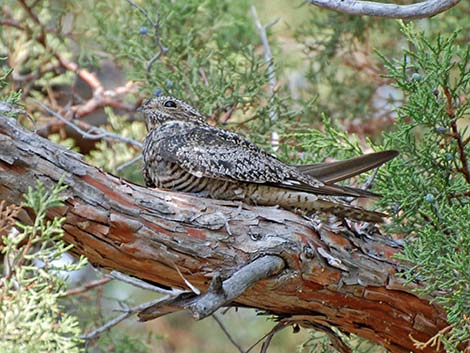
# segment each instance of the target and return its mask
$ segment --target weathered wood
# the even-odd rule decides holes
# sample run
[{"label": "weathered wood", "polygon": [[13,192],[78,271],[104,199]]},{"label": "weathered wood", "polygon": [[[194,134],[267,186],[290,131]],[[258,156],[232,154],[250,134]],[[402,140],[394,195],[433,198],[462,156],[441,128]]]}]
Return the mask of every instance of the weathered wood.
[{"label": "weathered wood", "polygon": [[[40,179],[48,186],[52,186],[64,174],[67,186],[65,206],[51,210],[49,216],[65,216],[65,240],[75,245],[74,251],[85,255],[93,265],[113,269],[163,286],[186,288],[185,279],[204,292],[217,272],[223,281],[244,266],[263,255],[274,255],[282,258],[286,266],[282,272],[268,279],[261,280],[235,299],[232,304],[255,308],[284,316],[300,317],[302,321],[325,326],[334,326],[345,332],[353,333],[379,343],[393,352],[420,351],[414,348],[410,335],[423,342],[446,326],[445,314],[441,308],[412,293],[413,284],[407,286],[395,275],[405,266],[392,256],[401,249],[395,242],[373,230],[315,227],[308,221],[290,212],[279,209],[243,206],[237,203],[198,198],[188,195],[148,189],[117,178],[83,162],[81,156],[19,127],[13,119],[0,116],[0,198],[12,203],[21,203],[23,193]],[[433,348],[427,348],[424,352],[432,352]]]},{"label": "weathered wood", "polygon": [[219,274],[214,274],[210,285],[206,293],[199,295],[195,293],[189,296],[185,292],[185,296],[179,296],[162,304],[160,303],[154,306],[150,307],[139,313],[139,320],[146,321],[162,316],[162,312],[168,313],[184,309],[189,310],[195,319],[200,320],[212,314],[221,307],[229,304],[235,299],[246,291],[247,289],[261,280],[272,276],[279,273],[285,268],[285,264],[282,258],[278,256],[267,255],[257,259],[243,267],[232,275],[227,280],[222,281]]}]

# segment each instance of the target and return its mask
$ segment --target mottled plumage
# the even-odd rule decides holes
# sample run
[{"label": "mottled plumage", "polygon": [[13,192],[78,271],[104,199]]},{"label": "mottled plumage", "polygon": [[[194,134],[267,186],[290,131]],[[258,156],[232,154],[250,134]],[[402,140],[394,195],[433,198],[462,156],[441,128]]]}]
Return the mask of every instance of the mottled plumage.
[{"label": "mottled plumage", "polygon": [[191,106],[177,99],[170,97],[159,97],[145,101],[139,110],[145,115],[148,134],[144,143],[144,177],[147,185],[177,191],[194,193],[206,197],[229,200],[239,200],[247,203],[267,206],[278,205],[284,208],[309,212],[322,211],[357,220],[379,222],[382,218],[383,214],[354,207],[339,200],[336,196],[370,196],[374,194],[362,190],[339,186],[333,183],[375,167],[394,157],[397,153],[392,150],[359,157],[351,160],[333,163],[329,165],[323,164],[296,167],[287,165],[249,141],[236,134],[211,126],[205,122],[204,116]]}]

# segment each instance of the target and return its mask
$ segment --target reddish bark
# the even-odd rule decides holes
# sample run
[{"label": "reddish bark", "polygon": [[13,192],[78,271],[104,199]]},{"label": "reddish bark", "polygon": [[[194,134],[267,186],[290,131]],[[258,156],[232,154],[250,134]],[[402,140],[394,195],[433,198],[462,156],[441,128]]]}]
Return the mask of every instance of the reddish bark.
[{"label": "reddish bark", "polygon": [[[373,230],[361,235],[338,227],[334,229],[313,227],[307,220],[282,209],[242,206],[237,203],[198,198],[183,194],[148,189],[117,178],[83,162],[80,156],[19,127],[14,120],[0,116],[0,198],[12,203],[21,203],[23,193],[39,179],[51,187],[63,175],[68,186],[64,208],[50,210],[50,216],[65,216],[65,240],[75,245],[74,251],[84,255],[95,265],[112,269],[169,287],[187,288],[183,279],[178,273],[177,268],[187,280],[204,292],[208,286],[214,273],[219,272],[224,279],[254,259],[265,254],[282,256],[287,266],[280,274],[257,283],[235,300],[233,304],[264,310],[305,323],[333,326],[344,332],[353,333],[382,345],[393,352],[421,351],[414,347],[410,337],[423,341],[427,340],[447,325],[444,310],[411,292],[416,283],[407,286],[395,275],[406,265],[391,257],[401,249],[395,242]],[[432,352],[433,348],[428,347],[422,352]]]}]

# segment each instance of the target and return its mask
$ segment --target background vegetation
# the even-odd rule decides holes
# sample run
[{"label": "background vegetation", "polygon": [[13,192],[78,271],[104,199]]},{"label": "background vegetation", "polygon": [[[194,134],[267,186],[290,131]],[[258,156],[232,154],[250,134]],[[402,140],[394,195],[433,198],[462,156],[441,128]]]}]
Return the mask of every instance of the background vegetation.
[{"label": "background vegetation", "polygon": [[[456,8],[437,16],[405,25],[397,21],[348,16],[289,2],[205,0],[172,1],[85,1],[79,2],[6,0],[1,7],[0,21],[1,91],[2,101],[21,106],[33,119],[37,132],[84,153],[89,162],[135,182],[141,182],[139,162],[125,164],[140,155],[139,145],[128,140],[143,141],[146,127],[133,110],[143,98],[153,95],[174,95],[191,102],[207,115],[212,123],[239,132],[290,163],[304,163],[352,156],[375,149],[398,149],[402,154],[379,172],[373,189],[384,195],[378,206],[392,216],[385,230],[406,244],[402,257],[415,265],[404,276],[426,282],[422,294],[431,295],[447,309],[450,326],[439,338],[449,351],[458,351],[457,344],[470,340],[470,189],[468,115],[470,70],[468,45],[470,1],[464,0]],[[231,350],[213,320],[194,324],[181,315],[158,320],[143,328],[127,321],[98,339],[80,343],[76,336],[105,322],[113,308],[144,300],[146,294],[114,282],[71,296],[57,270],[34,262],[32,257],[43,256],[47,264],[66,250],[63,244],[50,245],[60,237],[60,219],[45,225],[40,211],[59,201],[54,193],[40,188],[26,197],[26,206],[35,208],[39,231],[22,226],[19,237],[37,245],[22,251],[23,242],[10,238],[12,222],[0,229],[3,238],[2,253],[5,258],[17,258],[12,269],[2,264],[0,333],[17,332],[0,345],[5,352],[21,339],[41,351],[31,327],[37,327],[46,314],[57,335],[47,339],[49,352],[83,348],[95,352],[214,352]],[[269,329],[264,317],[256,319],[251,312],[228,313],[231,330],[246,347]],[[92,134],[98,126],[126,138],[89,139],[51,114],[52,110]],[[308,339],[304,332],[300,339],[285,331],[270,351],[286,351]],[[268,62],[252,12],[254,4],[267,33],[273,60]],[[320,334],[315,334],[300,349],[318,352],[331,349]],[[70,279],[67,285],[76,287],[95,276],[89,269]],[[381,350],[353,337],[349,341],[356,351]],[[30,304],[43,314],[16,316]],[[2,111],[15,115],[15,108],[2,104]],[[17,116],[26,126],[34,124],[23,115]],[[3,209],[0,221],[11,219]],[[33,277],[37,279],[32,289],[29,285]],[[27,295],[36,296],[33,305]],[[50,330],[44,323],[42,333]]]}]

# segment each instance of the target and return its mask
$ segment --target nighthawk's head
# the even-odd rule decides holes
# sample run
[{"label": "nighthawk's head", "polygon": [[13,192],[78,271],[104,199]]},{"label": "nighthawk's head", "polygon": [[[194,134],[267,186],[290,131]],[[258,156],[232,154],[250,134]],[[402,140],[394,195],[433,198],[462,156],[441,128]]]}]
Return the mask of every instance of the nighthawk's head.
[{"label": "nighthawk's head", "polygon": [[142,112],[145,118],[146,124],[148,131],[155,128],[168,121],[190,121],[203,122],[205,117],[192,106],[176,98],[168,96],[162,96],[145,100],[138,109],[138,111]]}]

